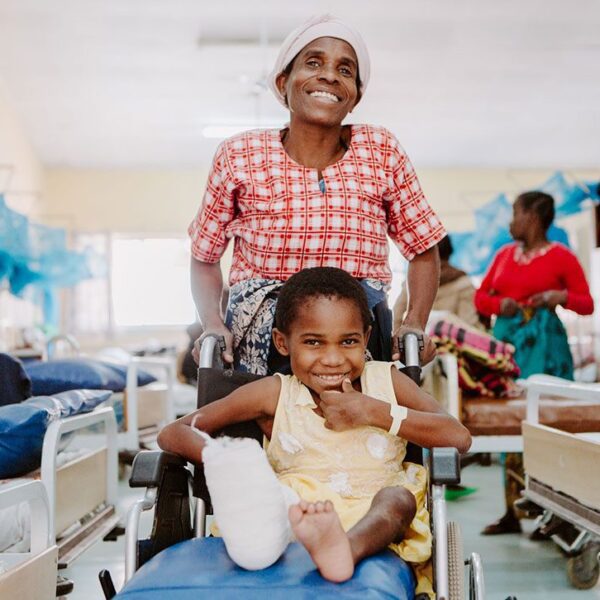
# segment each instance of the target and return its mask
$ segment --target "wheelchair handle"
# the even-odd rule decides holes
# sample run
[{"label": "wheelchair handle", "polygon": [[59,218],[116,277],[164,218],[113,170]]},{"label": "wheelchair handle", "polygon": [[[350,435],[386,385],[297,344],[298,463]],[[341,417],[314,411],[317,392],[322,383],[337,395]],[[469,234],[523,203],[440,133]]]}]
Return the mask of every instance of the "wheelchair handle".
[{"label": "wheelchair handle", "polygon": [[398,341],[398,346],[401,358],[404,357],[403,362],[405,366],[400,370],[405,374],[412,379],[415,383],[420,384],[421,370],[419,357],[420,351],[424,349],[424,344],[423,337],[414,333],[410,332],[403,335]]},{"label": "wheelchair handle", "polygon": [[199,368],[210,368],[215,367],[222,368],[223,366],[222,353],[226,350],[225,340],[223,336],[212,334],[208,334],[201,340],[199,350]]}]

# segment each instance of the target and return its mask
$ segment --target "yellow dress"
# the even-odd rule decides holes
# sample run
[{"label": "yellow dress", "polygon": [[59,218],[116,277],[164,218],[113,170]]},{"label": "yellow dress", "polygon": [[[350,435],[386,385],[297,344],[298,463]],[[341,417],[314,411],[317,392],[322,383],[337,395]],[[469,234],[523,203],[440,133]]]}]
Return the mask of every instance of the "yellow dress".
[{"label": "yellow dress", "polygon": [[[406,452],[406,440],[378,428],[366,426],[337,433],[324,427],[324,419],[314,412],[316,405],[308,388],[292,375],[279,375],[281,379],[281,390],[274,420],[271,438],[266,448],[268,458],[281,483],[290,487],[303,499],[310,502],[331,500],[346,532],[367,513],[374,495],[381,489],[390,486],[403,486],[415,495],[417,512],[401,543],[390,544],[390,549],[412,564],[418,579],[417,593],[425,592],[432,595],[429,564],[432,542],[426,500],[427,481],[426,470],[420,465],[402,462]],[[392,363],[372,361],[366,363],[361,379],[362,393],[389,403],[396,403],[391,374]]]}]

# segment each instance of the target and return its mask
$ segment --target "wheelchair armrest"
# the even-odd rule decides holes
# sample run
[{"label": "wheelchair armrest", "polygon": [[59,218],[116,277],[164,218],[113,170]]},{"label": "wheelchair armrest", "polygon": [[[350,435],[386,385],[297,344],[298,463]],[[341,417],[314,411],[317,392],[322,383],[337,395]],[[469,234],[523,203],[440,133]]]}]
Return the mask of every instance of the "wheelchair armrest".
[{"label": "wheelchair armrest", "polygon": [[445,448],[433,448],[429,450],[428,463],[430,481],[432,485],[455,484],[460,483],[460,467],[459,454],[456,448],[447,447]]},{"label": "wheelchair armrest", "polygon": [[161,481],[163,470],[167,468],[185,468],[186,462],[181,456],[171,453],[158,450],[146,450],[138,452],[133,461],[131,474],[128,485],[132,488],[153,488],[158,487]]}]

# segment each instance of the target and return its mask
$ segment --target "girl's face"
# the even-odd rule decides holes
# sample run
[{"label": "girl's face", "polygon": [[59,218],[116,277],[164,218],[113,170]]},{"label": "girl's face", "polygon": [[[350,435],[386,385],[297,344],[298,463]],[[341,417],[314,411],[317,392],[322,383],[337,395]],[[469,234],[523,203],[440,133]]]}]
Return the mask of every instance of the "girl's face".
[{"label": "girl's face", "polygon": [[370,330],[365,332],[359,309],[351,300],[337,298],[318,297],[312,298],[301,307],[287,334],[274,328],[273,333],[274,343],[279,352],[290,357],[292,371],[299,380],[318,395],[324,391],[341,390],[343,380],[347,378],[354,382],[361,374],[365,363],[365,352]]},{"label": "girl's face", "polygon": [[339,125],[359,100],[357,84],[358,62],[355,51],[350,44],[337,38],[323,37],[315,40],[304,47],[296,57],[290,74],[281,73],[277,80],[277,85],[285,97],[292,116],[306,122],[329,126]]}]

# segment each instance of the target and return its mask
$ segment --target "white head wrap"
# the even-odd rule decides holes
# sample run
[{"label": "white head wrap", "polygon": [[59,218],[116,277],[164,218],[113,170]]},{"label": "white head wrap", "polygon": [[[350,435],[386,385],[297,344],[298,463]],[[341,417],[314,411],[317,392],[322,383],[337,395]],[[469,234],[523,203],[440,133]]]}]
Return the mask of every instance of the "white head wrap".
[{"label": "white head wrap", "polygon": [[363,39],[357,31],[337,18],[328,14],[313,17],[294,30],[287,36],[282,45],[273,70],[269,77],[269,86],[279,101],[287,107],[284,97],[277,88],[276,81],[278,76],[304,47],[316,39],[323,37],[331,37],[341,39],[351,45],[357,55],[360,83],[360,93],[363,94],[367,86],[370,75],[370,61],[368,52]]}]

